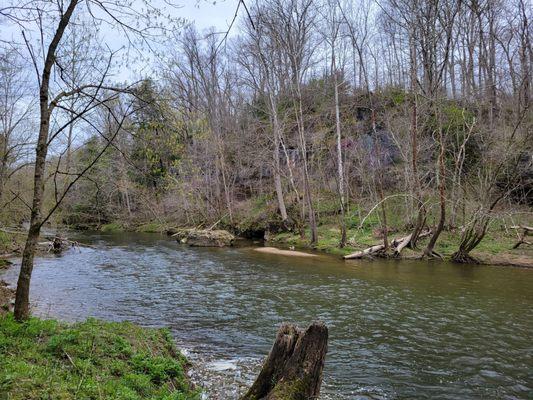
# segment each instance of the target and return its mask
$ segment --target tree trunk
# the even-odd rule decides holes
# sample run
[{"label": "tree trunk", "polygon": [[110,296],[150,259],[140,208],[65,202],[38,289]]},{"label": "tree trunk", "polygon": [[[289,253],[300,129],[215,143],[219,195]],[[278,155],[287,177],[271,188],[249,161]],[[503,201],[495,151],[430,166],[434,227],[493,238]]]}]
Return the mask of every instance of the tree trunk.
[{"label": "tree trunk", "polygon": [[335,114],[336,120],[336,134],[337,156],[338,178],[338,191],[340,203],[341,214],[340,219],[341,238],[340,240],[339,247],[341,248],[345,247],[347,239],[346,226],[346,213],[345,209],[346,205],[345,198],[344,172],[342,154],[342,136],[341,129],[340,110],[339,97],[338,84],[334,46],[333,45],[332,54],[332,72],[334,79]]},{"label": "tree trunk", "polygon": [[461,237],[461,241],[459,245],[458,251],[451,256],[452,261],[459,263],[466,263],[477,264],[480,262],[469,254],[483,239],[486,233],[490,220],[490,212],[497,202],[496,200],[486,214],[481,209],[479,214],[475,216],[470,226],[465,229]]},{"label": "tree trunk", "polygon": [[[446,215],[445,178],[445,146],[442,127],[439,125],[439,139],[440,144],[439,165],[439,171],[438,175],[439,183],[440,215],[437,227],[424,251],[424,256],[426,257],[441,256],[434,251],[434,247],[442,231],[443,231],[446,217]],[[441,124],[439,120],[439,124]],[[440,121],[440,114],[439,119]]]},{"label": "tree trunk", "polygon": [[383,253],[385,250],[385,246],[384,244],[380,244],[368,248],[364,250],[360,251],[347,255],[342,258],[346,259],[358,259],[378,253]]},{"label": "tree trunk", "polygon": [[280,328],[273,346],[255,382],[241,400],[257,400],[261,399],[272,400],[306,400],[318,398],[322,381],[322,375],[327,351],[328,331],[327,327],[321,322],[315,322],[304,331],[291,324],[283,324]]},{"label": "tree trunk", "polygon": [[55,53],[66,28],[79,0],[71,0],[59,23],[53,38],[49,45],[43,69],[39,91],[40,113],[40,120],[39,135],[37,140],[34,179],[34,189],[29,231],[24,250],[17,285],[14,314],[16,320],[21,321],[29,318],[29,299],[30,283],[33,266],[34,254],[42,223],[42,204],[44,189],[44,176],[48,145],[49,124],[52,111],[49,104],[49,84],[51,72],[55,59]]},{"label": "tree trunk", "polygon": [[302,163],[304,191],[305,200],[304,204],[307,208],[309,223],[311,234],[311,238],[310,245],[316,245],[318,241],[318,235],[316,218],[313,206],[307,159],[307,149],[304,126],[301,94],[298,81],[297,86],[298,106],[297,114],[297,118],[299,133],[300,145],[300,149],[302,157]]},{"label": "tree trunk", "polygon": [[411,122],[410,126],[411,134],[411,145],[412,155],[411,164],[413,177],[412,186],[413,195],[418,206],[417,218],[414,225],[409,246],[414,249],[416,247],[419,235],[423,230],[426,220],[426,211],[425,206],[421,197],[422,195],[418,173],[418,125],[417,92],[417,65],[414,28],[413,29],[410,35],[409,46],[410,44],[410,87],[412,99],[411,110]]},{"label": "tree trunk", "polygon": [[274,181],[278,204],[279,211],[283,222],[287,222],[288,216],[284,199],[283,192],[281,177],[280,158],[280,130],[279,121],[277,113],[277,105],[273,97],[272,93],[269,94],[272,116],[273,129],[274,143],[274,150],[273,154],[274,162]]}]

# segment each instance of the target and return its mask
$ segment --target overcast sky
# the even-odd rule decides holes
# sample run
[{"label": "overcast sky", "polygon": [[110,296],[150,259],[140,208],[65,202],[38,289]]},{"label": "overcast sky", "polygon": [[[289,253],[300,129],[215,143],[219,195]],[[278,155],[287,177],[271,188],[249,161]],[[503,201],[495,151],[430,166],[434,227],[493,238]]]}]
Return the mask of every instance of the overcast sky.
[{"label": "overcast sky", "polygon": [[238,0],[217,0],[216,2],[207,0],[182,0],[183,8],[176,11],[177,15],[194,22],[199,29],[202,29],[214,26],[218,29],[224,30],[229,26],[234,15],[238,4]]},{"label": "overcast sky", "polygon": [[[164,15],[171,15],[176,18],[182,18],[194,24],[200,32],[214,26],[216,31],[221,32],[227,31],[235,15],[239,0],[150,0],[151,5],[162,9]],[[143,76],[150,75],[154,60],[151,54],[146,53],[147,60],[139,62],[138,60],[130,59],[120,68],[116,71],[114,78],[119,81],[129,80]],[[127,45],[128,41],[120,30],[103,25],[101,35],[106,44],[115,50]],[[0,25],[0,42],[23,43],[20,27],[4,19]],[[30,42],[39,38],[38,31],[34,31],[33,35],[29,32]],[[130,52],[120,51],[120,57],[124,57]],[[230,35],[237,31],[235,24]],[[170,7],[168,3],[175,5],[180,7]],[[244,10],[239,11],[240,17]],[[141,0],[136,4],[141,5]],[[224,35],[220,34],[221,40]]]}]

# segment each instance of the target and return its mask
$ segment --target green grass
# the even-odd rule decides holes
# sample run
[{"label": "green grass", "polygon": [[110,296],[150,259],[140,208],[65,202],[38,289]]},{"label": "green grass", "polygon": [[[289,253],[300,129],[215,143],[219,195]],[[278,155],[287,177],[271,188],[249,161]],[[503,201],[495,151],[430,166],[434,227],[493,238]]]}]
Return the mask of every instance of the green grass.
[{"label": "green grass", "polygon": [[161,223],[157,222],[151,222],[140,225],[134,229],[138,232],[153,233],[159,233],[164,232],[167,228],[167,226]]},{"label": "green grass", "polygon": [[10,243],[11,241],[11,234],[5,233],[7,232],[0,231],[0,246],[6,245]]},{"label": "green grass", "polygon": [[61,399],[119,399],[123,400],[146,399],[174,400],[199,399],[199,394],[191,389],[185,373],[186,359],[176,351],[168,330],[144,329],[128,322],[111,323],[90,319],[85,322],[68,325],[52,320],[42,320],[35,318],[23,323],[16,322],[10,313],[0,318],[0,400]]},{"label": "green grass", "polygon": [[123,225],[119,222],[111,222],[113,223],[104,224],[100,226],[100,230],[103,232],[112,233],[116,232],[120,232],[124,231],[124,229]]},{"label": "green grass", "polygon": [[0,254],[11,253],[17,249],[22,249],[24,245],[26,238],[26,234],[21,234],[11,233],[0,231]]}]

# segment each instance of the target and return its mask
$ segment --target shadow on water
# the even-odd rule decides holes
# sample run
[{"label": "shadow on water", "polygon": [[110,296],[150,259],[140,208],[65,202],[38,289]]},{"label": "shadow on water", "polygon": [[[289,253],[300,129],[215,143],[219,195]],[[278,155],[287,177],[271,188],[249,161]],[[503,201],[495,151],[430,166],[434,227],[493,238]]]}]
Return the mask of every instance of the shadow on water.
[{"label": "shadow on water", "polygon": [[[527,398],[533,389],[533,271],[513,268],[445,264],[437,262],[407,261],[343,262],[331,257],[295,258],[258,253],[249,247],[206,249],[184,247],[162,236],[150,234],[111,234],[83,233],[78,239],[97,247],[71,250],[59,257],[37,259],[32,286],[32,302],[38,315],[77,320],[91,316],[113,320],[130,320],[146,326],[167,326],[196,365],[192,375],[205,383],[209,398],[236,398],[238,389],[249,384],[270,347],[280,322],[289,321],[305,325],[315,319],[323,319],[330,327],[330,342],[324,377],[323,397],[330,399],[458,399],[478,399]],[[16,282],[17,268],[11,268],[1,277],[12,283]]]}]

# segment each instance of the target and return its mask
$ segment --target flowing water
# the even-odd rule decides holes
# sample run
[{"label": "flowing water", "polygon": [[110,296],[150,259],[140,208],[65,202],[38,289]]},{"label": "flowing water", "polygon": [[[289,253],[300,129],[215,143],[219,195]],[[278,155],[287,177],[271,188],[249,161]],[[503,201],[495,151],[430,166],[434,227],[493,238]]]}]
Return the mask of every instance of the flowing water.
[{"label": "flowing water", "polygon": [[[188,248],[159,235],[122,234],[82,234],[78,240],[93,244],[94,248],[73,249],[60,256],[36,259],[30,297],[36,314],[70,320],[79,320],[91,316],[109,320],[130,320],[145,326],[167,326],[194,363],[193,378],[204,385],[209,399],[233,399],[252,380],[269,349],[281,322],[288,321],[306,325],[317,318],[325,321],[330,329],[329,350],[325,367],[322,399],[533,399],[533,270],[504,267],[464,266],[434,262],[394,261],[355,262],[344,263],[332,257],[299,258],[262,254],[246,247],[215,249]],[[15,284],[18,268],[6,270],[0,278]]]}]

